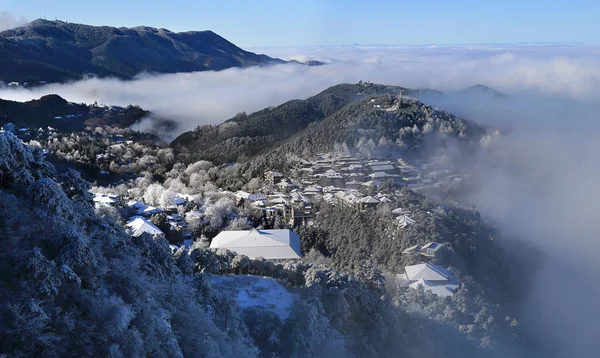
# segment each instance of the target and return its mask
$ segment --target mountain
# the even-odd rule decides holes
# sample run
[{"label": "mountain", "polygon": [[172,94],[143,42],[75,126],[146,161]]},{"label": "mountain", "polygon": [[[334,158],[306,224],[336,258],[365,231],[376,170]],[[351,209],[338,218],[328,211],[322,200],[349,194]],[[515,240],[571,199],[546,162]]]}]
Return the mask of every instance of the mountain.
[{"label": "mountain", "polygon": [[[423,94],[424,90],[412,90],[400,87],[364,83],[335,85],[310,99],[290,101],[272,109],[265,109],[250,115],[241,114],[217,126],[204,126],[183,134],[172,142],[173,149],[190,155],[190,160],[204,159],[219,163],[238,161],[264,154],[273,160],[285,159],[285,152],[308,156],[333,149],[336,144],[347,145],[351,150],[366,145],[380,147],[379,156],[390,150],[421,150],[421,139],[430,133],[442,133],[434,143],[440,144],[444,136],[468,140],[483,134],[485,130],[473,123],[462,120],[447,112],[435,109],[407,95]],[[445,96],[440,92],[434,92],[439,96]]]},{"label": "mountain", "polygon": [[494,89],[487,86],[481,84],[477,84],[461,91],[457,94],[464,95],[489,96],[501,98],[506,97],[506,95]]},{"label": "mountain", "polygon": [[107,76],[129,79],[142,72],[172,73],[227,69],[233,67],[241,67],[267,65],[286,62],[281,60],[243,50],[211,31],[198,31],[175,33],[168,30],[141,26],[133,28],[120,28],[104,26],[95,26],[38,19],[24,26],[5,31],[0,33],[0,81],[9,82],[53,82],[79,79],[86,75]]},{"label": "mountain", "polygon": [[251,157],[261,153],[267,152],[311,124],[325,119],[349,104],[362,99],[385,93],[399,94],[407,90],[401,87],[370,84],[341,84],[329,88],[322,92],[305,100],[293,100],[273,108],[267,108],[250,115],[241,113],[217,126],[202,126],[193,131],[182,134],[172,142],[172,147],[181,152],[190,153],[192,158],[204,159],[222,163],[223,162],[237,161],[240,157]]},{"label": "mountain", "polygon": [[12,123],[19,127],[37,128],[50,126],[62,131],[68,132],[79,131],[88,126],[99,126],[104,125],[124,128],[132,125],[151,113],[136,106],[130,106],[123,108],[114,106],[108,107],[91,106],[69,102],[57,95],[53,94],[44,96],[39,99],[25,102],[19,102],[0,99],[0,125]]}]

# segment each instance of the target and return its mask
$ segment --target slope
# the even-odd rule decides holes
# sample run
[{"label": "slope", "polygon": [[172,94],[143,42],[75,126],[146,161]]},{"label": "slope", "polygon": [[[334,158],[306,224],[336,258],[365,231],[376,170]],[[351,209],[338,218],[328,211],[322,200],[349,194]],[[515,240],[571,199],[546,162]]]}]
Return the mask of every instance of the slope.
[{"label": "slope", "polygon": [[[363,99],[348,105],[322,121],[309,126],[281,146],[276,152],[302,153],[309,156],[333,150],[336,144],[344,145],[352,150],[369,151],[376,156],[387,156],[395,154],[425,153],[447,145],[452,141],[467,143],[478,139],[486,133],[485,129],[472,122],[461,119],[445,111],[434,108],[410,97],[385,94]],[[410,89],[403,93],[411,94]]]},{"label": "slope", "polygon": [[275,148],[284,141],[313,123],[318,122],[332,115],[349,104],[364,98],[384,93],[400,94],[407,89],[399,87],[370,84],[341,84],[329,88],[322,92],[305,100],[292,100],[274,108],[268,108],[249,115],[242,113],[217,126],[202,126],[193,131],[184,133],[173,141],[172,147],[180,152],[187,153],[191,160],[205,159],[219,163],[223,163],[255,156]]},{"label": "slope", "polygon": [[37,128],[50,126],[62,131],[68,132],[79,131],[89,126],[109,125],[122,128],[130,126],[150,113],[136,106],[129,106],[125,108],[115,107],[99,107],[69,102],[57,95],[53,94],[44,96],[39,99],[25,102],[19,102],[0,99],[0,126],[11,122],[19,127]]},{"label": "slope", "polygon": [[50,21],[38,19],[22,27],[0,32],[0,81],[10,82],[15,81],[37,83],[41,81],[53,82],[79,79],[86,75],[111,76],[128,79],[142,72],[168,73],[213,70],[221,70],[229,68],[284,63],[284,61],[245,51],[211,31],[174,33],[168,30],[148,27],[122,28],[103,26],[94,26],[56,21]]}]

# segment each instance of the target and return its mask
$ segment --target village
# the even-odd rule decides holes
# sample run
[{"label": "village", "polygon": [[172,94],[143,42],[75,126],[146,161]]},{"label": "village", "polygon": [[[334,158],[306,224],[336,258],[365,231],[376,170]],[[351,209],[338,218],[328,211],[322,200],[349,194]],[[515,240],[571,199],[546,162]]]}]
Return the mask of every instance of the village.
[{"label": "village", "polygon": [[[241,190],[233,192],[217,188],[216,196],[231,200],[239,207],[246,206],[263,213],[265,217],[282,219],[276,229],[255,228],[240,230],[221,230],[209,240],[203,238],[203,244],[214,249],[225,249],[253,258],[263,258],[269,260],[295,260],[301,258],[300,239],[291,229],[304,225],[313,226],[317,209],[324,202],[334,206],[341,206],[351,210],[365,210],[393,202],[401,193],[399,188],[406,186],[416,189],[430,185],[438,185],[445,180],[460,180],[458,174],[438,173],[432,170],[435,166],[423,163],[418,166],[411,166],[402,158],[395,162],[381,159],[363,160],[351,157],[338,157],[323,155],[313,162],[299,159],[292,178],[276,171],[266,171],[261,181],[262,186],[253,192]],[[191,194],[172,193],[165,205],[161,206],[148,205],[142,201],[99,192],[94,197],[96,208],[123,206],[129,216],[125,226],[135,237],[145,233],[166,237],[171,232],[178,232],[178,239],[168,238],[174,253],[182,247],[189,249],[199,238],[194,236],[190,226],[191,221],[201,225],[209,225],[210,219],[207,215],[210,205]],[[415,288],[420,285],[426,290],[441,296],[451,296],[459,286],[454,274],[445,268],[429,262],[444,245],[436,242],[406,248],[402,254],[417,255],[422,263],[406,267],[405,272],[397,275],[398,285]],[[401,230],[415,223],[410,213],[402,208],[392,209],[397,229]],[[164,215],[170,228],[165,230],[154,224],[152,218],[159,214]],[[252,219],[235,212],[227,213],[227,220],[240,220],[251,223]]]},{"label": "village", "polygon": [[[265,217],[279,221],[276,229],[219,230],[214,237],[199,239],[190,226],[207,226],[211,222],[207,215],[211,204],[194,195],[172,192],[162,205],[150,205],[132,195],[119,195],[92,188],[95,209],[111,208],[117,209],[126,216],[125,228],[134,236],[145,234],[167,238],[174,253],[181,248],[190,249],[195,241],[202,241],[203,246],[218,249],[225,249],[254,258],[261,257],[268,260],[295,260],[301,258],[300,239],[291,229],[314,225],[317,208],[323,203],[361,211],[392,203],[401,195],[400,188],[405,187],[418,191],[434,188],[463,180],[464,174],[444,169],[436,162],[417,161],[412,163],[405,158],[375,158],[363,159],[352,156],[323,153],[312,161],[294,156],[288,176],[273,170],[266,171],[260,181],[261,185],[252,191],[240,190],[234,192],[217,188],[216,197],[226,198],[239,207],[246,206],[263,213]],[[428,263],[444,245],[436,242],[406,248],[402,254],[417,254],[423,263],[406,267],[404,272],[397,275],[398,284],[403,287],[421,287],[440,296],[451,296],[458,287],[458,283],[452,272],[442,267]],[[140,146],[133,137],[110,131],[92,133],[107,144],[106,151],[95,155],[95,164],[100,170],[100,175],[109,175],[111,171],[110,163],[119,147]],[[28,140],[42,147],[43,141],[61,135],[53,128],[31,130],[27,128],[17,128],[9,123],[4,129],[13,132],[23,140]],[[397,230],[402,230],[416,222],[404,208],[393,208]],[[231,211],[225,220],[242,220],[251,227],[252,219]],[[163,219],[163,225],[155,225],[157,215]],[[45,154],[51,154],[51,149],[43,148]]]}]

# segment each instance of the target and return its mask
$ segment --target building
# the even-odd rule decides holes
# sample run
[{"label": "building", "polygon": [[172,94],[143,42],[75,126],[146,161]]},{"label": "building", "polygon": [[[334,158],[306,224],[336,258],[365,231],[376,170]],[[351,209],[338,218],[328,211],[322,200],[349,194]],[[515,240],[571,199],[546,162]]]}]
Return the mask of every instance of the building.
[{"label": "building", "polygon": [[403,214],[395,218],[398,223],[398,227],[402,229],[407,227],[408,226],[413,225],[416,221],[407,215],[405,214]]},{"label": "building", "polygon": [[359,201],[359,209],[363,210],[369,208],[373,208],[380,204],[379,200],[371,196],[366,196],[368,197],[361,198]]},{"label": "building", "polygon": [[284,177],[284,176],[282,173],[274,171],[269,171],[265,173],[265,180],[269,183],[274,185],[275,184],[279,183]]},{"label": "building", "polygon": [[153,236],[164,236],[164,233],[157,227],[148,220],[141,217],[137,217],[132,221],[125,225],[132,231],[132,236],[136,237],[142,235],[143,233],[147,233]]},{"label": "building", "polygon": [[407,286],[416,290],[420,285],[425,290],[442,297],[448,297],[452,296],[460,286],[460,284],[452,271],[438,265],[426,264],[416,264],[418,265],[406,266],[404,274],[398,275],[399,281],[403,281],[409,285]]},{"label": "building", "polygon": [[253,194],[240,190],[234,194],[238,200],[242,200],[242,199],[249,202],[253,202],[265,200],[267,199],[265,195],[266,194],[258,193]]},{"label": "building", "polygon": [[250,230],[223,231],[214,238],[211,243],[210,248],[215,248],[227,249],[237,253],[237,254],[244,255],[252,259],[260,257],[270,260],[282,260],[297,259],[301,257],[300,243],[300,239],[292,230],[261,230],[254,229]]},{"label": "building", "polygon": [[110,207],[115,206],[118,202],[118,196],[109,194],[95,194],[93,200],[96,207]]},{"label": "building", "polygon": [[437,242],[430,242],[422,247],[419,251],[419,253],[427,257],[435,257],[435,256],[440,249],[441,249],[443,245]]}]

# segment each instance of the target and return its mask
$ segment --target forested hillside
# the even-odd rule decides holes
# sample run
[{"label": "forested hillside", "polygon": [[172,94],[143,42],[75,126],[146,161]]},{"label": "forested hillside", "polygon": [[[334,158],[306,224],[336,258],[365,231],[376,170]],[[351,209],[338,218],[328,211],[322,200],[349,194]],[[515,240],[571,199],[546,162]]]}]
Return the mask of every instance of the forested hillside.
[{"label": "forested hillside", "polygon": [[183,134],[173,141],[172,145],[177,151],[189,154],[189,160],[205,159],[219,163],[223,163],[251,157],[267,152],[277,147],[280,143],[306,128],[309,124],[320,121],[332,115],[349,104],[362,99],[385,93],[399,94],[406,90],[400,87],[360,83],[362,84],[342,84],[331,87],[316,95],[305,100],[293,100],[273,108],[268,108],[252,114],[241,113],[217,126],[200,126],[195,130]]},{"label": "forested hillside", "polygon": [[202,159],[220,163],[243,161],[259,156],[265,156],[267,161],[278,163],[285,160],[287,154],[293,154],[309,158],[319,153],[331,151],[339,146],[360,152],[365,156],[396,156],[401,154],[414,153],[421,155],[460,143],[465,144],[476,143],[486,134],[486,130],[474,123],[463,120],[449,113],[426,105],[408,96],[433,92],[367,83],[345,84],[332,87],[321,93],[306,100],[294,100],[274,108],[270,108],[248,115],[242,113],[218,126],[202,126],[193,131],[184,133],[172,142],[172,147],[191,161]]},{"label": "forested hillside", "polygon": [[61,97],[53,94],[44,96],[39,99],[25,102],[19,102],[0,99],[0,125],[11,123],[20,128],[34,129],[51,127],[66,132],[82,131],[86,126],[96,127],[102,125],[107,125],[119,128],[127,128],[151,113],[139,107],[131,105],[123,108],[81,104],[69,102]]},{"label": "forested hillside", "polygon": [[[41,356],[229,356],[260,357],[283,356],[301,357],[384,356],[428,357],[453,356],[493,356],[504,353],[506,348],[483,343],[463,337],[459,332],[445,328],[448,321],[413,318],[383,285],[383,277],[375,267],[365,264],[346,273],[311,263],[276,264],[223,252],[219,253],[197,249],[190,252],[182,249],[173,256],[166,240],[145,235],[133,238],[109,216],[97,216],[91,204],[88,184],[75,172],[58,173],[44,160],[41,150],[26,146],[9,132],[0,132],[0,168],[1,172],[0,225],[2,250],[0,254],[0,332],[0,354],[18,357]],[[212,284],[211,274],[257,275],[278,280],[271,285],[282,285],[295,296],[289,316],[281,317],[259,307],[241,309],[234,300]],[[476,318],[490,320],[490,315],[484,312]],[[432,300],[431,295],[426,295],[417,302]],[[480,334],[473,330],[474,339]]]},{"label": "forested hillside", "polygon": [[110,76],[128,79],[142,72],[170,73],[215,70],[221,70],[233,67],[241,67],[285,63],[283,61],[243,50],[211,31],[174,33],[168,30],[148,27],[122,28],[103,26],[95,26],[39,19],[24,26],[9,30],[0,33],[0,81],[9,82],[29,82],[33,84],[81,79],[84,75]]}]

